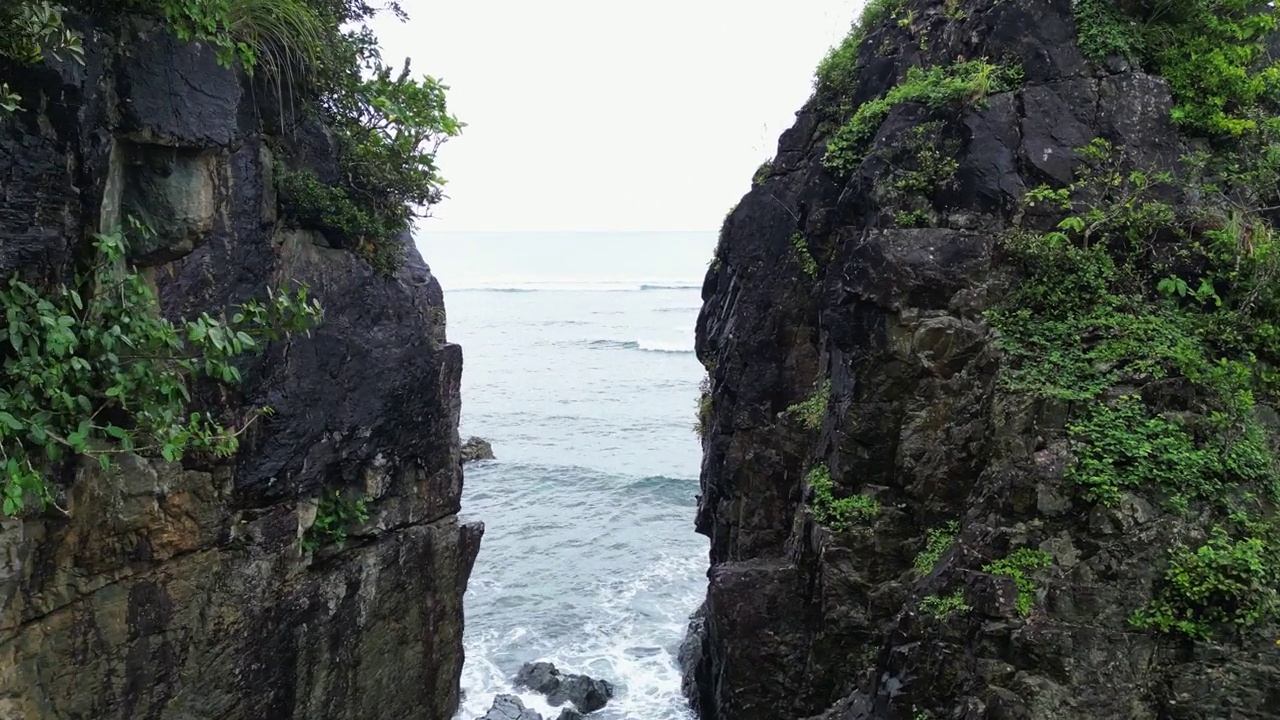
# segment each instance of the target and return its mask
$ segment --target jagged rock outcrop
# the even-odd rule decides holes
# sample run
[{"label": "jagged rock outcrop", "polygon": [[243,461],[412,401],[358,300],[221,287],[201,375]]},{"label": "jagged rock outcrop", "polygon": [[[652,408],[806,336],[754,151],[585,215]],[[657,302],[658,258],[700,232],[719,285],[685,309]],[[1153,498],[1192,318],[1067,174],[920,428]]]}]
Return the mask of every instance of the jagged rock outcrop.
[{"label": "jagged rock outcrop", "polygon": [[534,710],[528,709],[518,697],[510,695],[498,695],[490,709],[480,720],[542,720],[542,716]]},{"label": "jagged rock outcrop", "polygon": [[[267,405],[275,412],[249,430],[233,460],[175,463],[129,458],[113,473],[84,469],[65,479],[67,514],[0,520],[0,718],[31,720],[170,718],[377,720],[448,720],[457,706],[462,661],[462,599],[483,527],[457,521],[462,478],[457,430],[462,349],[446,341],[441,288],[406,237],[407,261],[393,277],[380,277],[351,252],[332,248],[315,232],[287,228],[278,215],[269,152],[259,114],[270,110],[271,96],[216,62],[210,49],[150,28],[110,39],[80,19],[70,19],[86,36],[84,66],[55,59],[7,75],[18,92],[41,108],[0,119],[0,275],[19,270],[36,279],[66,276],[91,233],[113,229],[128,215],[143,216],[159,231],[150,245],[133,249],[154,280],[166,313],[217,312],[290,281],[306,282],[324,307],[325,321],[310,334],[275,343],[240,367],[245,380],[231,393],[201,389],[201,400],[232,416]],[[352,529],[344,545],[305,550],[301,541],[317,516],[317,497],[338,488],[367,496],[369,519]]]},{"label": "jagged rock outcrop", "polygon": [[473,436],[463,443],[461,450],[461,458],[463,463],[471,462],[481,460],[491,460],[495,458],[491,443],[483,438]]},{"label": "jagged rock outcrop", "polygon": [[[510,695],[498,695],[489,711],[480,720],[543,720],[542,714],[525,707],[520,698]],[[554,720],[583,720],[586,716],[570,708],[563,708]]]},{"label": "jagged rock outcrop", "polygon": [[515,678],[516,685],[528,688],[544,695],[552,705],[561,705],[569,701],[580,713],[590,713],[604,707],[613,696],[614,690],[610,683],[584,675],[560,672],[551,662],[531,662],[524,665]]},{"label": "jagged rock outcrop", "polygon": [[[1116,56],[1090,62],[1080,48],[1072,0],[875,0],[843,84],[820,88],[779,142],[777,155],[726,221],[703,291],[696,349],[711,378],[696,529],[711,538],[708,593],[681,654],[686,693],[704,720],[823,720],[1267,718],[1280,706],[1273,570],[1257,573],[1261,614],[1236,629],[1219,624],[1207,640],[1136,624],[1131,618],[1166,590],[1171,548],[1203,544],[1215,526],[1234,523],[1209,496],[1177,496],[1133,481],[1103,503],[1074,471],[1100,430],[1078,429],[1092,407],[1112,412],[1136,392],[1160,429],[1196,427],[1193,381],[1173,382],[1179,372],[1119,369],[1123,356],[1085,364],[1080,376],[1104,378],[1103,390],[1037,391],[1015,371],[1029,362],[1002,340],[991,313],[1032,281],[1010,238],[1020,229],[1049,234],[1066,213],[1025,199],[1035,187],[1063,188],[1082,176],[1102,177],[1112,159],[1123,167],[1114,188],[1144,182],[1128,169],[1189,171],[1177,159],[1194,148],[1218,148],[1173,123],[1174,96],[1166,80]],[[908,81],[908,68],[950,67],[981,58],[1020,69],[1011,85],[898,94],[864,135],[838,129],[864,107]],[[1192,247],[1197,229],[1176,233],[1149,217],[1143,250],[1092,247],[1122,257],[1136,278],[1188,272],[1160,248]],[[1178,213],[1204,197],[1183,187],[1158,196]],[[843,170],[830,162],[832,142],[862,143]],[[1122,473],[1161,448],[1100,460]],[[1053,347],[1067,355],[1076,341],[1088,353],[1108,335],[1096,332]],[[1036,382],[1071,384],[1066,359]],[[1275,527],[1268,500],[1244,524]],[[1086,308],[1110,302],[1088,285],[1076,288]],[[1256,410],[1275,447],[1274,413],[1261,403]],[[1082,153],[1095,137],[1111,143],[1102,158]],[[1153,284],[1134,301],[1165,308]],[[1157,469],[1147,481],[1177,483]]]}]

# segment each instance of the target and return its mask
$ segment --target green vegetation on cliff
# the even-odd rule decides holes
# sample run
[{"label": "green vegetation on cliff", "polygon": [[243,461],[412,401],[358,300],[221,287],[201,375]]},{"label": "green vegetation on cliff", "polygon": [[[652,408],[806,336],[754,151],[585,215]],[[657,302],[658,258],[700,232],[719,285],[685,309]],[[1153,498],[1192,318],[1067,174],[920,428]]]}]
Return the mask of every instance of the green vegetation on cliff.
[{"label": "green vegetation on cliff", "polygon": [[812,506],[815,518],[821,523],[837,531],[844,531],[852,529],[855,522],[872,520],[879,515],[881,508],[879,501],[872,497],[858,494],[840,498],[836,498],[834,485],[828,467],[820,464],[808,473],[806,480],[813,494]]},{"label": "green vegetation on cliff", "polygon": [[1276,537],[1273,528],[1258,528],[1266,534],[1237,539],[1227,530],[1216,526],[1207,540],[1194,549],[1182,544],[1172,550],[1164,577],[1166,585],[1163,593],[1149,605],[1136,611],[1130,619],[1135,626],[1156,628],[1164,632],[1176,630],[1196,639],[1210,641],[1215,630],[1222,627],[1246,628],[1257,623],[1280,608],[1280,595],[1276,592],[1280,581],[1280,569],[1276,562]]},{"label": "green vegetation on cliff", "polygon": [[[63,7],[46,0],[11,2],[0,7],[0,60],[19,65],[41,62],[47,54],[59,58],[64,54],[82,63],[83,52],[81,36],[63,27]],[[0,118],[19,109],[23,98],[11,89],[6,79],[0,77]]]},{"label": "green vegetation on cliff", "polygon": [[[1280,23],[1280,8],[1258,0],[1079,0],[1072,4],[1082,50],[1095,63],[1117,55],[1164,79],[1173,98],[1172,119],[1188,141],[1177,161],[1136,162],[1127,149],[1099,139],[1078,150],[1078,179],[1065,187],[1042,186],[1029,191],[1001,250],[1021,274],[989,316],[1005,358],[998,384],[1004,393],[1032,395],[1063,407],[1069,418],[1064,432],[1073,456],[1066,472],[1087,501],[1115,506],[1129,493],[1155,498],[1170,512],[1196,517],[1170,550],[1163,583],[1148,606],[1134,609],[1133,624],[1203,639],[1230,628],[1254,625],[1277,611],[1280,569],[1280,534],[1275,508],[1280,501],[1280,473],[1273,450],[1280,385],[1280,250],[1275,208],[1280,197],[1280,63],[1269,49]],[[983,59],[900,69],[897,84],[857,106],[861,46],[870,31],[910,28],[919,8],[904,0],[871,0],[851,32],[818,66],[815,82],[816,108],[829,125],[824,165],[837,175],[853,172],[870,153],[879,153],[889,167],[875,182],[875,199],[899,228],[938,225],[933,195],[954,180],[954,152],[943,151],[947,119],[990,94],[1020,86],[1019,72]],[[921,103],[929,115],[887,149],[872,144],[894,106]],[[1019,578],[1051,561],[1030,549],[987,565],[987,571]],[[831,480],[820,467],[810,475],[816,517],[830,516]],[[917,572],[927,573],[951,538],[934,530],[917,560]],[[941,11],[953,23],[967,19],[961,3],[948,2]],[[1024,587],[1018,610],[1030,609]],[[929,608],[939,610],[946,599],[937,596]]]},{"label": "green vegetation on cliff", "polygon": [[333,490],[319,498],[315,520],[304,535],[300,546],[306,551],[313,552],[326,545],[335,544],[341,546],[346,540],[351,527],[369,520],[368,504],[371,499],[363,496],[352,499],[339,490]]},{"label": "green vegetation on cliff", "polygon": [[0,486],[4,515],[19,515],[33,499],[42,509],[55,501],[55,478],[68,462],[80,457],[96,458],[105,469],[114,454],[135,453],[177,461],[193,450],[225,458],[236,451],[240,435],[265,408],[242,417],[216,417],[210,412],[188,412],[192,384],[202,379],[230,385],[241,379],[235,360],[261,350],[264,342],[308,329],[322,317],[319,303],[307,298],[307,288],[270,294],[266,302],[248,301],[217,318],[206,313],[175,323],[163,317],[148,279],[125,261],[126,239],[119,232],[96,237],[94,264],[67,284],[44,293],[14,275],[0,294],[6,316],[0,330]]},{"label": "green vegetation on cliff", "polygon": [[413,78],[407,61],[398,71],[382,62],[371,33],[346,33],[335,47],[343,56],[338,71],[319,80],[320,99],[314,110],[334,133],[337,141],[342,182],[335,186],[324,185],[312,171],[279,166],[276,173],[283,209],[295,219],[324,228],[365,257],[381,273],[391,275],[399,266],[403,251],[396,238],[442,198],[443,180],[435,163],[435,154],[444,141],[459,134],[464,125],[448,113],[445,94],[448,88],[433,77]]},{"label": "green vegetation on cliff", "polygon": [[1149,605],[1134,612],[1133,624],[1205,639],[1226,628],[1251,626],[1276,611],[1280,561],[1274,505],[1280,498],[1277,464],[1268,439],[1277,430],[1262,420],[1280,399],[1280,289],[1280,248],[1271,212],[1280,186],[1280,161],[1273,142],[1280,125],[1280,65],[1265,59],[1266,36],[1277,28],[1277,10],[1264,3],[1235,0],[1153,3],[1139,15],[1104,0],[1086,0],[1075,5],[1082,47],[1096,59],[1115,54],[1135,59],[1167,80],[1175,102],[1172,119],[1187,133],[1213,140],[1213,149],[1184,153],[1178,174],[1138,166],[1123,150],[1099,139],[1081,150],[1080,179],[1065,188],[1040,187],[1027,195],[1028,210],[1039,215],[1058,213],[1057,227],[1049,231],[1020,228],[1006,237],[1005,250],[1021,267],[1022,277],[990,317],[1009,362],[1000,380],[1005,389],[1079,404],[1067,429],[1075,460],[1068,472],[1092,501],[1114,505],[1128,492],[1158,495],[1172,512],[1200,512],[1214,519],[1211,531],[1191,529],[1171,551],[1163,585]]},{"label": "green vegetation on cliff", "polygon": [[697,403],[696,421],[694,425],[694,430],[699,437],[705,437],[709,434],[713,411],[712,404],[711,379],[708,374],[700,383],[700,392]]},{"label": "green vegetation on cliff", "polygon": [[794,417],[805,430],[815,431],[819,429],[826,414],[829,402],[830,390],[830,379],[823,379],[815,387],[812,393],[803,401],[788,407],[786,412],[788,416]]},{"label": "green vegetation on cliff", "polygon": [[796,232],[791,237],[791,243],[798,261],[803,272],[810,278],[816,278],[818,274],[818,266],[811,252],[807,241],[803,234]]},{"label": "green vegetation on cliff", "polygon": [[951,521],[941,527],[930,529],[926,534],[925,547],[919,552],[914,561],[913,567],[917,574],[923,576],[931,572],[945,551],[950,547],[959,531],[959,522]]},{"label": "green vegetation on cliff", "polygon": [[1280,25],[1280,11],[1273,3],[1256,0],[1151,0],[1141,3],[1121,3],[1114,0],[1078,0],[1074,4],[1081,48],[1096,61],[1113,55],[1131,58],[1166,80],[1177,101],[1172,118],[1190,132],[1212,135],[1238,135],[1268,126],[1274,132],[1277,119],[1266,112],[1258,113],[1260,103],[1273,103],[1280,88],[1280,61],[1268,54],[1268,40]]},{"label": "green vegetation on cliff", "polygon": [[1028,548],[1019,548],[1006,557],[984,566],[983,570],[993,575],[1012,578],[1017,588],[1015,608],[1023,616],[1029,615],[1035,601],[1036,587],[1033,576],[1035,571],[1049,568],[1053,559],[1048,553]]},{"label": "green vegetation on cliff", "polygon": [[[0,9],[0,73],[53,59],[83,61],[82,37],[65,26],[71,12],[91,18],[101,27],[134,27],[124,21],[140,19],[170,30],[179,40],[206,43],[221,64],[264,79],[298,115],[324,124],[336,142],[336,182],[325,184],[306,165],[312,158],[292,157],[279,137],[267,139],[279,149],[276,179],[285,218],[325,231],[330,239],[362,255],[379,273],[393,274],[405,251],[397,236],[441,197],[442,181],[434,161],[439,145],[463,127],[447,110],[444,85],[432,77],[413,78],[407,64],[396,70],[382,62],[375,38],[364,24],[378,9],[360,0],[128,0],[118,3],[68,2],[66,7],[43,0],[18,0]],[[66,459],[79,455],[97,456],[105,465],[114,453],[135,452],[176,460],[191,449],[227,456],[251,418],[221,418],[186,412],[192,382],[201,377],[231,384],[240,378],[233,359],[259,350],[265,340],[307,327],[319,318],[319,306],[307,299],[305,288],[228,310],[228,317],[203,316],[174,323],[162,317],[144,272],[126,265],[124,235],[117,233],[97,236],[94,252],[68,284],[42,289],[15,275],[2,292],[7,315],[0,337],[6,348],[0,402],[4,512],[19,513],[33,497],[45,504],[53,498],[51,477]],[[12,77],[0,77],[0,121],[24,109],[24,100],[8,86]],[[116,45],[93,49],[109,53],[126,51],[137,33],[122,29]]]},{"label": "green vegetation on cliff", "polygon": [[1000,66],[979,60],[926,68],[912,67],[908,69],[905,80],[881,97],[860,105],[831,139],[823,164],[833,171],[843,173],[851,172],[862,159],[874,135],[894,106],[911,102],[921,103],[933,111],[959,104],[971,105],[980,102],[992,93],[1010,89],[1021,82],[1021,71],[1015,68]]},{"label": "green vegetation on cliff", "polygon": [[[442,198],[443,181],[434,160],[441,143],[460,133],[464,125],[447,111],[446,86],[432,76],[413,77],[407,61],[399,69],[383,62],[375,36],[363,25],[379,9],[360,0],[130,0],[112,5],[85,2],[84,12],[109,15],[108,20],[129,15],[147,17],[171,30],[181,40],[202,42],[213,48],[221,65],[239,67],[251,75],[263,70],[280,95],[281,103],[323,123],[332,133],[337,146],[337,182],[325,183],[301,159],[284,154],[275,174],[285,215],[294,221],[325,231],[335,242],[354,250],[385,276],[396,272],[405,251],[397,238]],[[0,10],[0,60],[19,64],[40,62],[46,54],[65,53],[78,60],[82,55],[81,38],[63,26],[64,7],[42,0],[20,0]],[[0,76],[0,116],[19,110],[22,100]],[[394,2],[387,9],[403,17],[403,13]]]},{"label": "green vegetation on cliff", "polygon": [[815,90],[817,94],[825,96],[848,95],[857,78],[858,54],[868,29],[878,27],[897,17],[905,9],[905,0],[867,0],[860,17],[843,40],[829,51],[817,68],[815,76]]},{"label": "green vegetation on cliff", "polygon": [[[1029,204],[1047,204],[1066,213],[1051,232],[1020,230],[1006,238],[1006,252],[1021,265],[1023,275],[999,307],[989,314],[1010,363],[1000,379],[1005,390],[1081,404],[1067,428],[1076,460],[1067,475],[1083,486],[1088,499],[1106,504],[1118,503],[1124,492],[1159,492],[1175,512],[1194,504],[1222,518],[1227,539],[1173,552],[1170,581],[1143,617],[1144,625],[1204,636],[1228,606],[1237,624],[1251,624],[1271,609],[1273,593],[1237,592],[1230,565],[1207,560],[1227,558],[1256,570],[1249,579],[1274,583],[1280,546],[1253,542],[1274,523],[1273,503],[1280,498],[1276,463],[1260,420],[1258,398],[1274,404],[1280,389],[1274,367],[1280,359],[1280,295],[1273,280],[1280,276],[1280,247],[1267,218],[1250,211],[1258,161],[1228,152],[1207,162],[1248,166],[1248,173],[1222,174],[1212,183],[1193,171],[1181,179],[1134,169],[1121,150],[1098,140],[1079,152],[1088,166],[1080,181],[1063,190],[1039,189],[1029,194]],[[1189,192],[1203,199],[1197,204],[1176,205],[1168,199]],[[1243,549],[1258,550],[1244,559],[1232,554]],[[1217,596],[1193,588],[1219,587]]]},{"label": "green vegetation on cliff", "polygon": [[932,595],[922,598],[919,604],[920,612],[939,620],[947,619],[957,614],[969,612],[972,608],[965,602],[963,590],[958,590],[946,595]]}]

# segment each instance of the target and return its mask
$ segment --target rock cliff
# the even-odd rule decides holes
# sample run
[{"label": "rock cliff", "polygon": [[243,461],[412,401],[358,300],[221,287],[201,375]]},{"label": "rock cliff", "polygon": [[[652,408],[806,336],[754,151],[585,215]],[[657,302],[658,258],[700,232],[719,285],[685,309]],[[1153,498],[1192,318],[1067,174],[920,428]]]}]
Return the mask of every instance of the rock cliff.
[{"label": "rock cliff", "polygon": [[[247,430],[231,460],[192,457],[178,464],[126,456],[110,472],[82,466],[61,480],[64,510],[0,520],[0,719],[42,720],[167,718],[385,720],[448,720],[457,706],[462,656],[462,598],[483,528],[457,521],[462,479],[457,428],[462,352],[446,340],[441,288],[406,236],[406,262],[389,278],[318,233],[282,222],[272,179],[273,157],[262,130],[281,114],[261,85],[218,63],[206,45],[179,42],[154,24],[137,23],[114,35],[77,16],[66,22],[84,35],[84,64],[56,58],[5,73],[28,109],[0,117],[0,272],[44,279],[67,277],[93,232],[108,232],[130,215],[149,218],[157,232],[148,244],[133,248],[169,315],[215,313],[280,285],[305,282],[324,307],[324,321],[309,334],[271,343],[261,355],[240,364],[244,380],[231,390],[200,386],[197,400],[231,415],[268,405],[274,412]],[[367,499],[367,519],[349,528],[345,543],[310,547],[303,541],[331,491],[351,491]],[[312,126],[278,142],[306,138],[315,164],[330,162],[324,127]]]},{"label": "rock cliff", "polygon": [[729,213],[704,286],[696,349],[709,374],[697,531],[711,537],[708,593],[683,651],[687,693],[704,720],[1003,718],[1270,718],[1280,709],[1280,651],[1276,635],[1275,388],[1265,379],[1278,358],[1275,345],[1254,332],[1275,322],[1270,258],[1277,174],[1260,159],[1274,151],[1275,96],[1212,84],[1271,73],[1264,36],[1275,29],[1274,9],[1250,2],[1111,2],[1107,0],[872,0],[851,37],[820,66],[816,91],[738,206]]}]

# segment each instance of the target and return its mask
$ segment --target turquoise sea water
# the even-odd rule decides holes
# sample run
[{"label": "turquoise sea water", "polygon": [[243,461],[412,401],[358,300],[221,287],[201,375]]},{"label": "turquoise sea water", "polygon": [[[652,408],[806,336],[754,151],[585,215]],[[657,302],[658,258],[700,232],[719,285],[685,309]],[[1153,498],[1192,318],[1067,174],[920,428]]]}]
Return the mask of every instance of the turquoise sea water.
[{"label": "turquoise sea water", "polygon": [[[424,234],[418,244],[445,289],[450,339],[464,346],[462,434],[490,438],[498,460],[467,466],[463,518],[485,521],[487,529],[466,598],[464,700],[459,720],[483,716],[496,693],[513,692],[508,681],[525,661],[547,659],[568,671],[587,673],[616,683],[620,695],[593,717],[603,720],[687,720],[675,658],[689,615],[705,591],[706,540],[692,531],[701,447],[693,429],[698,385],[704,373],[692,352],[701,281],[714,246],[715,233]],[[524,692],[525,702],[553,718],[556,713],[535,695]]]}]

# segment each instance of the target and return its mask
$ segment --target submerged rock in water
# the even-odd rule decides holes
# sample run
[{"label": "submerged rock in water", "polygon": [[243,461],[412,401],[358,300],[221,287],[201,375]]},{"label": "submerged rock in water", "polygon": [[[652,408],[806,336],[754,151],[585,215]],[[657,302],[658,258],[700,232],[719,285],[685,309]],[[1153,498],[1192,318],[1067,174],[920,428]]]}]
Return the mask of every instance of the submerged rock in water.
[{"label": "submerged rock in water", "polygon": [[479,460],[483,460],[496,459],[490,442],[482,438],[473,436],[464,443],[461,448],[461,458],[463,463]]},{"label": "submerged rock in water", "polygon": [[560,715],[555,720],[585,720],[585,715],[573,709],[566,708],[561,711]]},{"label": "submerged rock in water", "polygon": [[543,720],[542,716],[534,710],[526,708],[523,703],[518,697],[510,695],[498,695],[490,709],[480,720]]},{"label": "submerged rock in water", "polygon": [[[604,707],[613,696],[613,686],[606,681],[575,674],[563,674],[550,662],[534,662],[525,664],[517,675],[516,684],[546,695],[549,702],[555,705],[570,701],[580,713],[589,713]],[[560,718],[567,720],[563,712]]]}]

